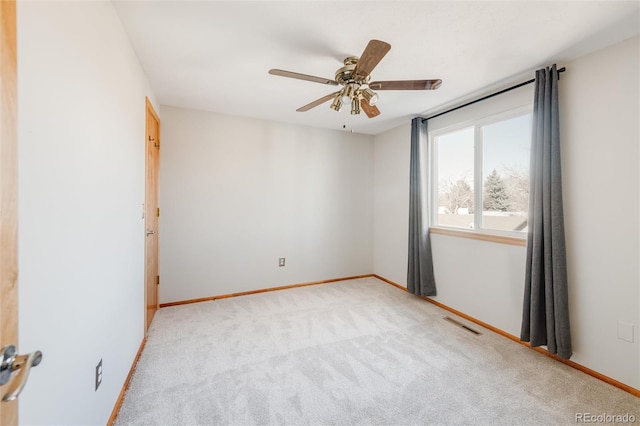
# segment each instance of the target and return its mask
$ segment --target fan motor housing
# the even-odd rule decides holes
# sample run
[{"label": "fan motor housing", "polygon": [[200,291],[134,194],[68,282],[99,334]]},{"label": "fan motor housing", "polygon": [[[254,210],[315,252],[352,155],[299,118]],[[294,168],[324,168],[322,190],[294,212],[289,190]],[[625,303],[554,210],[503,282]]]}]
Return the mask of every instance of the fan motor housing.
[{"label": "fan motor housing", "polygon": [[354,75],[354,71],[358,62],[359,58],[354,56],[352,57],[348,57],[344,59],[344,66],[337,70],[335,76],[335,81],[343,85],[350,83],[364,84],[369,80],[369,76],[365,77],[365,78]]}]

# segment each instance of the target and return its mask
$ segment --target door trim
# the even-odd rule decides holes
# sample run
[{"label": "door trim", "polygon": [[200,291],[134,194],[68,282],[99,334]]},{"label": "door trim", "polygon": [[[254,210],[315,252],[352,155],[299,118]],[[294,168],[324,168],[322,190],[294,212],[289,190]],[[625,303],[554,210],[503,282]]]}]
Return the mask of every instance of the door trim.
[{"label": "door trim", "polygon": [[[145,232],[147,228],[147,214],[149,214],[148,205],[149,196],[148,193],[149,188],[148,175],[148,154],[147,152],[150,133],[149,126],[149,118],[152,117],[158,124],[158,145],[160,142],[160,119],[148,97],[145,97],[145,140],[144,144],[145,162]],[[150,322],[148,318],[149,295],[147,289],[148,284],[147,281],[147,261],[149,254],[147,251],[147,240],[145,235],[144,284],[144,335],[146,336]],[[157,311],[159,298],[159,288],[156,287],[156,306],[155,310]],[[159,268],[159,250],[157,244],[156,254],[157,257],[156,262]],[[156,195],[158,192],[158,179],[156,179]],[[159,153],[158,156],[158,163],[156,168],[159,172]]]},{"label": "door trim", "polygon": [[[17,73],[16,50],[16,7],[15,0],[1,0],[0,5],[0,161],[0,311],[0,347],[18,344],[18,308],[17,304],[18,290],[17,237],[18,225],[18,209],[17,200],[18,192],[17,151]],[[0,402],[0,425],[18,425],[18,401],[9,402]]]}]

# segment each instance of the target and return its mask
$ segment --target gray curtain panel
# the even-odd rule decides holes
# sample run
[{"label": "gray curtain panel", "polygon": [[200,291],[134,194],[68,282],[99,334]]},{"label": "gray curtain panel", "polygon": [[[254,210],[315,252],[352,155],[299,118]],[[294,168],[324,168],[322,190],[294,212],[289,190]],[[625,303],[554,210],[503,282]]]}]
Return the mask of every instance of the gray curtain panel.
[{"label": "gray curtain panel", "polygon": [[411,136],[410,182],[409,229],[409,241],[407,287],[408,291],[414,294],[422,296],[436,296],[436,289],[430,240],[428,231],[429,227],[427,202],[422,186],[422,175],[427,172],[421,169],[421,145],[426,144],[427,136],[427,122],[420,117],[412,119]]},{"label": "gray curtain panel", "polygon": [[555,64],[551,68],[541,69],[536,72],[531,153],[530,190],[525,287],[521,340],[530,342],[532,346],[547,345],[548,351],[568,360],[572,356],[572,349],[569,316],[567,275],[562,194],[558,94],[558,72]]}]

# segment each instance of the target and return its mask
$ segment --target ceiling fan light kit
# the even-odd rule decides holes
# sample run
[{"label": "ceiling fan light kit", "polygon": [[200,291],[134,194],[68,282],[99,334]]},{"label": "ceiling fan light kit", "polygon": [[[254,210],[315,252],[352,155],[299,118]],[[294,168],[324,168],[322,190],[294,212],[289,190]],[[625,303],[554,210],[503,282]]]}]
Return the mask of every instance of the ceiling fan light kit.
[{"label": "ceiling fan light kit", "polygon": [[351,113],[352,115],[356,115],[360,113],[360,102],[358,98],[357,97],[353,97],[351,100]]},{"label": "ceiling fan light kit", "polygon": [[338,112],[341,110],[342,106],[342,97],[340,92],[337,94],[336,94],[334,99],[331,105],[330,104],[330,108]]},{"label": "ceiling fan light kit", "polygon": [[321,104],[333,99],[330,108],[336,111],[340,111],[343,105],[350,103],[352,115],[360,114],[361,108],[370,119],[380,114],[380,112],[376,105],[379,99],[378,94],[373,90],[434,90],[440,87],[442,81],[438,79],[432,80],[410,80],[369,82],[371,77],[370,73],[391,48],[390,44],[377,40],[371,40],[368,44],[360,58],[353,56],[343,59],[344,66],[336,71],[334,80],[288,71],[272,69],[268,73],[275,75],[336,86],[341,85],[342,89],[310,103],[297,109],[298,112],[305,112]]},{"label": "ceiling fan light kit", "polygon": [[374,106],[377,102],[379,98],[378,94],[372,91],[370,87],[368,87],[363,90],[362,91],[362,96],[367,102],[370,106]]}]

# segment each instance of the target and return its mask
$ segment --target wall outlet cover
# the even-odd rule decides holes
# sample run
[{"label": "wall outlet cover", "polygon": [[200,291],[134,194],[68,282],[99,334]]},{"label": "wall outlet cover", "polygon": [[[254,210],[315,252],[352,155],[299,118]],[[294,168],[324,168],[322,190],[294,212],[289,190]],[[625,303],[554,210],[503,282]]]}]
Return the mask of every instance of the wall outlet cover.
[{"label": "wall outlet cover", "polygon": [[633,343],[634,341],[634,325],[623,321],[618,321],[617,328],[617,335],[618,339],[624,340]]},{"label": "wall outlet cover", "polygon": [[103,370],[102,369],[102,360],[101,358],[99,362],[96,366],[95,371],[95,391],[97,391],[102,381]]}]

